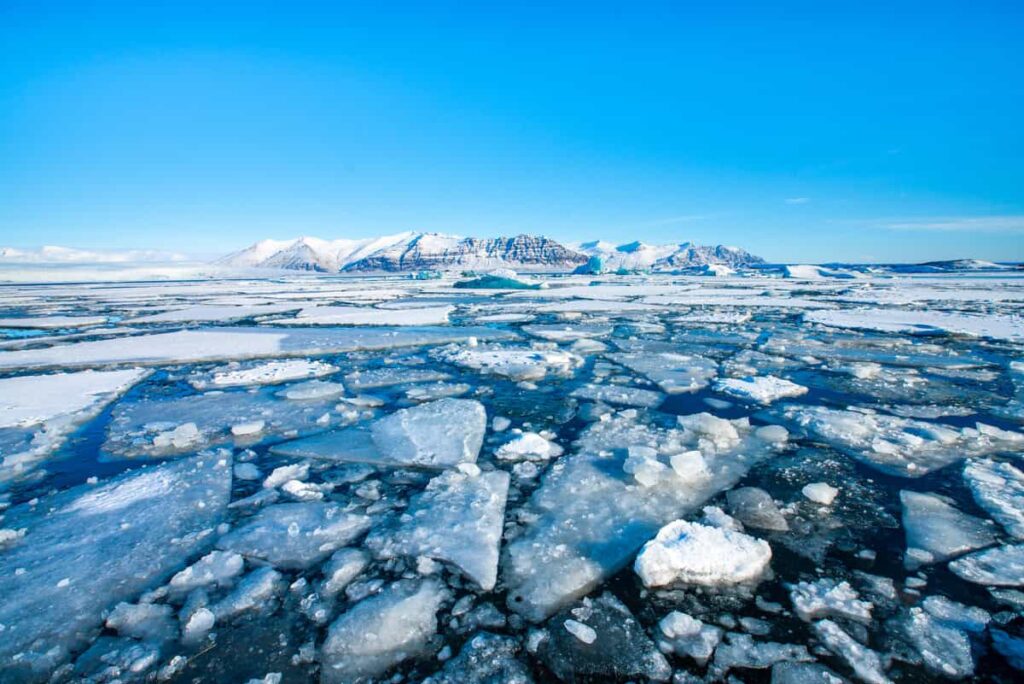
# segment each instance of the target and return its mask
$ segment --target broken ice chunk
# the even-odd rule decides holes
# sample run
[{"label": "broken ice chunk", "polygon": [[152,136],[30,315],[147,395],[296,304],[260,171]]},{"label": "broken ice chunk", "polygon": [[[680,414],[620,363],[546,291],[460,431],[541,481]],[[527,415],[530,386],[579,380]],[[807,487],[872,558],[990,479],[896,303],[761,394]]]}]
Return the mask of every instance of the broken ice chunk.
[{"label": "broken ice chunk", "polygon": [[739,399],[766,405],[783,398],[790,398],[800,396],[807,393],[808,388],[787,380],[773,376],[754,376],[742,378],[727,378],[716,381],[713,388],[718,392]]},{"label": "broken ice chunk", "polygon": [[900,494],[908,550],[904,562],[908,569],[915,569],[921,565],[944,561],[970,551],[994,544],[996,539],[990,528],[984,521],[961,512],[938,495],[902,490]]},{"label": "broken ice chunk", "polygon": [[223,622],[229,620],[242,613],[262,608],[268,605],[269,601],[283,591],[285,585],[282,575],[271,567],[262,567],[246,575],[230,593],[210,608],[217,621]]},{"label": "broken ice chunk", "polygon": [[218,388],[253,385],[276,384],[296,380],[320,377],[337,372],[339,368],[325,362],[300,359],[279,360],[241,367],[235,364],[213,369],[206,373],[197,374],[189,379],[190,384],[197,389]]},{"label": "broken ice chunk", "polygon": [[447,471],[431,480],[424,491],[412,500],[396,529],[376,532],[367,539],[366,545],[382,557],[406,556],[411,557],[423,556],[452,563],[485,591],[493,589],[496,583],[500,541],[503,529],[504,512],[510,476],[502,470],[473,475],[455,471]]},{"label": "broken ice chunk", "polygon": [[560,456],[563,452],[563,448],[535,432],[525,432],[517,435],[501,446],[495,452],[495,457],[500,460],[511,461],[520,461],[524,460],[543,461]]},{"label": "broken ice chunk", "polygon": [[727,492],[726,497],[730,513],[744,525],[750,527],[775,531],[787,531],[789,526],[774,500],[769,493],[761,489],[753,487],[742,487]]},{"label": "broken ice chunk", "polygon": [[588,384],[577,388],[570,395],[576,398],[616,405],[633,406],[652,408],[659,406],[664,400],[664,395],[659,392],[634,387],[615,385],[604,385]]},{"label": "broken ice chunk", "polygon": [[[575,445],[577,451],[553,463],[525,509],[533,516],[520,535],[506,546],[501,568],[509,591],[508,606],[532,621],[543,620],[564,604],[584,595],[633,560],[640,547],[671,520],[697,511],[712,495],[735,484],[751,465],[778,448],[756,437],[747,420],[725,421],[706,414],[681,418],[679,429],[661,428],[639,421],[634,411],[624,411],[589,425]],[[623,468],[630,447],[656,447],[667,456],[700,450],[708,477],[683,478],[671,467],[652,486],[643,487]]]},{"label": "broken ice chunk", "polygon": [[881,658],[876,652],[857,642],[836,623],[826,618],[814,624],[812,628],[815,634],[828,649],[844,660],[859,678],[867,684],[892,684],[885,673]]},{"label": "broken ice chunk", "polygon": [[768,543],[737,531],[678,520],[663,527],[653,540],[646,543],[636,558],[634,568],[646,587],[659,587],[677,583],[710,586],[730,585],[755,581],[761,577],[769,564],[772,553]]},{"label": "broken ice chunk", "polygon": [[725,642],[716,649],[715,656],[709,672],[713,681],[724,681],[729,670],[733,668],[766,669],[780,662],[804,662],[813,660],[805,646],[785,643],[755,641],[750,635],[731,632],[726,635]]},{"label": "broken ice chunk", "polygon": [[824,482],[806,484],[801,490],[802,494],[809,500],[815,503],[826,506],[830,506],[838,495],[839,490]]},{"label": "broken ice chunk", "polygon": [[971,554],[952,561],[949,565],[949,569],[964,580],[974,583],[991,586],[1024,586],[1024,544],[1002,546]]},{"label": "broken ice chunk", "polygon": [[15,507],[6,513],[5,526],[29,529],[25,537],[0,555],[0,624],[9,626],[0,642],[0,670],[17,679],[33,679],[46,674],[65,661],[70,653],[84,645],[100,628],[103,611],[163,581],[182,566],[185,557],[204,548],[212,538],[203,532],[219,524],[229,500],[231,477],[231,458],[224,454],[208,454],[131,472],[99,486],[85,485],[40,499],[38,506]]},{"label": "broken ice chunk", "polygon": [[803,620],[808,622],[825,617],[838,617],[868,624],[871,620],[872,604],[859,599],[859,595],[846,581],[838,582],[833,579],[823,578],[813,582],[800,582],[790,588],[790,596],[797,614]]},{"label": "broken ice chunk", "polygon": [[885,473],[905,477],[919,477],[966,457],[1019,448],[1024,441],[1024,435],[1006,431],[992,432],[980,424],[975,428],[958,428],[862,410],[841,410],[818,406],[788,405],[772,412],[810,435]]},{"label": "broken ice chunk", "polygon": [[280,568],[289,569],[305,569],[324,559],[337,549],[357,539],[369,529],[371,522],[367,516],[344,512],[340,505],[317,502],[272,505],[259,511],[245,523],[222,537],[218,542],[219,549],[236,552],[248,557],[264,560]]},{"label": "broken ice chunk", "polygon": [[910,608],[899,621],[906,639],[917,652],[927,669],[937,675],[958,679],[974,675],[975,665],[971,635],[983,633],[991,618],[985,611],[963,605],[942,597],[929,597],[918,607]]},{"label": "broken ice chunk", "polygon": [[343,548],[335,552],[325,565],[323,570],[324,580],[320,588],[321,595],[328,598],[334,597],[348,586],[355,578],[359,576],[370,562],[369,554],[360,549],[352,548]]},{"label": "broken ice chunk", "polygon": [[229,584],[242,572],[244,564],[242,556],[236,553],[214,550],[183,570],[174,575],[170,581],[170,587],[173,592],[184,594],[189,592],[198,587],[204,587],[214,584],[221,586]]},{"label": "broken ice chunk", "polygon": [[321,683],[326,684],[344,684],[377,677],[393,666],[407,659],[426,655],[437,629],[436,613],[448,596],[447,590],[436,580],[413,581],[403,580],[390,585],[374,596],[364,599],[339,617],[331,626],[321,650]]},{"label": "broken ice chunk", "polygon": [[542,379],[549,374],[564,377],[571,376],[584,362],[583,358],[573,353],[557,350],[540,350],[497,348],[493,349],[471,348],[450,348],[437,351],[436,356],[439,360],[475,370],[482,373],[504,377],[517,381]]},{"label": "broken ice chunk", "polygon": [[708,625],[690,615],[677,611],[672,611],[659,622],[660,637],[659,646],[665,652],[673,652],[678,655],[691,657],[699,666],[706,665],[722,637],[722,629],[713,625]]},{"label": "broken ice chunk", "polygon": [[476,460],[486,431],[486,415],[484,407],[475,400],[446,398],[400,410],[375,422],[368,427],[362,426],[322,434],[277,445],[271,451],[281,455],[389,465],[399,465],[441,469]]},{"label": "broken ice chunk", "polygon": [[131,637],[136,639],[162,642],[177,638],[177,626],[173,616],[175,612],[171,606],[164,604],[145,603],[133,604],[123,602],[116,605],[107,617],[105,624],[108,629],[116,630],[119,635]]},{"label": "broken ice chunk", "polygon": [[1018,539],[1024,539],[1024,473],[1010,463],[993,461],[988,459],[970,460],[965,466],[963,475],[978,505],[988,512],[990,516],[1004,527],[1009,534]]},{"label": "broken ice chunk", "polygon": [[102,372],[90,370],[74,373],[61,373],[45,375],[29,375],[0,379],[0,483],[26,473],[56,450],[73,430],[96,415],[108,404],[149,374],[141,369]]},{"label": "broken ice chunk", "polygon": [[705,388],[718,372],[718,365],[715,361],[700,356],[666,352],[659,353],[638,351],[625,353],[609,354],[609,359],[646,377],[657,385],[664,393],[673,394],[695,392]]}]

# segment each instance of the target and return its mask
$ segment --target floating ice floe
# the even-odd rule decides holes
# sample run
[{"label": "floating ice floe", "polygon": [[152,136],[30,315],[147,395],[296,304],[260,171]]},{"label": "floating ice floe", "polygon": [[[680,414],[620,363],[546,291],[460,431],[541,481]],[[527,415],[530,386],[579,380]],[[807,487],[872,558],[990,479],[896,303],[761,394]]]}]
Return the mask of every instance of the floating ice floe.
[{"label": "floating ice floe", "polygon": [[634,387],[620,385],[588,384],[575,389],[570,395],[576,398],[622,406],[634,406],[650,408],[659,406],[664,400],[664,395],[660,392]]},{"label": "floating ice floe", "polygon": [[709,673],[711,681],[727,681],[726,675],[732,668],[766,669],[782,662],[805,662],[813,660],[804,645],[755,641],[751,635],[730,632],[725,635],[725,640],[716,649],[714,659],[709,669]]},{"label": "floating ice floe", "polygon": [[323,560],[336,550],[361,537],[370,527],[371,522],[368,516],[346,512],[340,505],[316,502],[278,504],[264,508],[217,541],[218,548],[270,563],[281,569],[305,569]]},{"label": "floating ice floe", "polygon": [[103,453],[110,458],[160,457],[190,452],[202,448],[238,441],[247,445],[260,441],[265,435],[290,433],[305,434],[324,431],[323,415],[335,406],[325,400],[294,402],[275,398],[265,392],[209,392],[204,394],[168,398],[157,396],[133,402],[122,402],[115,406],[107,431],[107,439],[103,446]]},{"label": "floating ice floe", "polygon": [[273,384],[320,377],[334,373],[340,370],[335,366],[324,362],[299,359],[291,359],[264,363],[245,367],[230,366],[214,369],[210,372],[193,376],[189,381],[193,387],[200,389]]},{"label": "floating ice floe", "polygon": [[727,491],[726,498],[730,513],[746,527],[775,531],[787,531],[789,527],[788,523],[774,500],[769,493],[761,489],[753,487],[743,487]]},{"label": "floating ice floe", "polygon": [[904,490],[900,492],[903,515],[902,521],[906,536],[907,550],[904,562],[909,569],[915,569],[919,566],[944,561],[971,551],[995,544],[996,538],[990,526],[984,521],[961,512],[940,496]]},{"label": "floating ice floe", "polygon": [[229,499],[231,480],[231,459],[229,454],[208,454],[131,472],[98,486],[84,485],[9,510],[3,524],[28,532],[0,555],[0,624],[6,627],[0,640],[0,671],[18,680],[48,679],[48,674],[99,633],[104,611],[160,584],[183,565],[186,558],[207,548],[213,542],[212,530],[222,519]]},{"label": "floating ice floe", "polygon": [[363,350],[374,350],[453,343],[473,339],[486,340],[515,338],[515,333],[488,328],[450,327],[396,328],[392,327],[311,329],[307,328],[275,329],[249,327],[245,328],[209,328],[112,339],[93,340],[39,349],[27,349],[0,353],[0,369],[52,367],[69,367],[124,364],[154,365],[254,358],[322,355]]},{"label": "floating ice floe", "polygon": [[978,505],[983,509],[1011,535],[1018,539],[1024,539],[1024,472],[1007,462],[998,462],[987,459],[969,460],[965,466],[963,476]]},{"label": "floating ice floe", "polygon": [[772,376],[754,376],[743,378],[726,378],[715,381],[713,389],[717,392],[743,400],[763,404],[769,404],[780,399],[797,397],[807,393],[808,388],[784,379]]},{"label": "floating ice floe", "polygon": [[317,306],[304,308],[293,318],[271,321],[276,325],[300,325],[381,326],[430,326],[447,324],[449,315],[454,311],[454,306],[447,305],[438,307],[422,307],[399,309],[391,309],[357,306]]},{"label": "floating ice floe", "polygon": [[45,329],[49,330],[86,327],[105,324],[108,319],[104,316],[30,316],[21,318],[0,318],[0,328],[17,329]]},{"label": "floating ice floe", "polygon": [[451,563],[485,591],[493,590],[497,577],[500,542],[503,530],[505,505],[509,484],[509,475],[503,471],[477,472],[448,471],[432,479],[422,493],[413,498],[408,509],[402,516],[395,529],[376,530],[364,543],[380,557],[426,557]]},{"label": "floating ice floe", "polygon": [[449,592],[436,580],[429,579],[421,581],[403,580],[390,585],[376,595],[362,600],[343,614],[331,625],[324,643],[320,651],[322,684],[346,684],[378,677],[393,666],[410,658],[424,657],[432,651],[431,645],[437,629],[437,613]]},{"label": "floating ice floe", "polygon": [[160,313],[143,315],[128,319],[128,323],[139,324],[200,322],[227,322],[251,319],[294,311],[301,307],[296,304],[215,305],[207,304],[199,304],[183,308],[173,309]]},{"label": "floating ice floe", "polygon": [[355,392],[409,383],[417,383],[447,380],[451,376],[447,374],[434,369],[397,366],[355,371],[346,375],[344,379],[347,387]]},{"label": "floating ice floe", "polygon": [[677,611],[673,611],[659,621],[659,647],[662,651],[692,658],[700,666],[704,666],[713,654],[722,637],[723,630],[716,626],[707,624],[687,614]]},{"label": "floating ice floe", "polygon": [[949,678],[960,679],[973,675],[975,671],[974,647],[972,643],[972,636],[977,637],[984,633],[991,619],[990,615],[980,608],[969,607],[940,596],[925,598],[920,607],[912,607],[897,621],[902,629],[903,635],[917,653],[927,670],[934,674]]},{"label": "floating ice floe", "polygon": [[277,392],[275,396],[294,401],[314,401],[331,399],[344,395],[345,389],[342,383],[317,380],[312,380],[292,385]]},{"label": "floating ice floe", "polygon": [[833,327],[921,334],[953,334],[1012,341],[1024,341],[1024,317],[996,314],[985,315],[927,310],[864,308],[826,311],[814,311],[804,314],[804,320]]},{"label": "floating ice floe", "polygon": [[[540,621],[571,601],[584,595],[610,575],[628,565],[642,545],[673,519],[695,512],[713,495],[735,484],[755,462],[779,448],[779,443],[762,439],[746,420],[727,421],[707,414],[679,417],[679,429],[658,428],[638,420],[634,410],[627,410],[587,427],[576,444],[577,453],[564,456],[552,465],[526,507],[532,516],[520,535],[505,546],[501,569],[509,591],[509,607],[533,621]],[[643,483],[625,468],[629,447],[653,448],[657,460],[667,462],[656,480]]]},{"label": "floating ice floe", "polygon": [[1002,546],[970,554],[953,561],[948,565],[952,572],[968,582],[991,586],[1024,586],[1024,544]]},{"label": "floating ice floe", "polygon": [[435,356],[440,360],[487,374],[509,378],[515,380],[539,380],[550,374],[563,377],[571,376],[577,368],[583,364],[583,358],[573,353],[559,350],[541,350],[496,348],[492,349],[478,348],[455,348],[438,350]]},{"label": "floating ice floe", "polygon": [[770,413],[806,431],[811,437],[828,443],[841,451],[885,473],[907,477],[919,477],[967,457],[1018,449],[1024,444],[1024,434],[1002,430],[979,423],[976,428],[960,428],[882,414],[867,410],[845,410],[816,406],[787,405]]},{"label": "floating ice floe", "polygon": [[509,441],[501,445],[495,452],[495,458],[504,461],[545,461],[562,455],[563,451],[562,447],[539,434],[534,432],[524,432],[516,435]]},{"label": "floating ice floe", "polygon": [[329,432],[277,445],[272,450],[276,453],[287,456],[399,466],[410,466],[441,469],[455,466],[461,463],[473,463],[477,459],[486,429],[486,414],[483,405],[474,400],[447,398],[399,410],[366,426],[362,426]]},{"label": "floating ice floe", "polygon": [[634,569],[646,587],[660,587],[677,583],[702,586],[725,586],[756,581],[762,576],[769,565],[772,553],[768,543],[737,531],[678,520],[663,527],[652,541],[647,542],[637,556]]},{"label": "floating ice floe", "polygon": [[801,493],[809,500],[815,503],[826,506],[830,506],[839,494],[839,489],[823,482],[819,482],[806,485],[801,489]]},{"label": "floating ice floe", "polygon": [[30,470],[60,447],[75,428],[94,417],[106,406],[147,375],[146,371],[133,369],[107,372],[89,370],[73,373],[60,373],[48,375],[30,375],[0,379],[0,483],[13,479]]},{"label": "floating ice floe", "polygon": [[873,650],[861,644],[855,640],[835,622],[829,619],[825,619],[815,623],[812,628],[814,633],[824,646],[846,662],[860,680],[868,684],[891,684],[891,680],[886,676],[881,657]]},{"label": "floating ice floe", "polygon": [[871,622],[873,605],[860,599],[858,593],[845,581],[840,582],[829,578],[823,578],[813,582],[799,582],[791,587],[790,596],[797,614],[801,619],[807,622],[826,617],[837,617],[867,624]]},{"label": "floating ice floe", "polygon": [[543,325],[528,325],[522,327],[523,332],[541,339],[557,342],[570,342],[585,339],[599,339],[607,337],[612,334],[614,328],[610,325],[600,324],[578,324],[568,325],[547,324]]},{"label": "floating ice floe", "polygon": [[[663,391],[669,394],[695,392],[706,387],[718,372],[718,365],[715,361],[699,356],[682,354],[671,352],[647,352],[641,350],[606,355],[609,359],[646,377]],[[632,345],[628,348],[633,349],[637,345]]]}]

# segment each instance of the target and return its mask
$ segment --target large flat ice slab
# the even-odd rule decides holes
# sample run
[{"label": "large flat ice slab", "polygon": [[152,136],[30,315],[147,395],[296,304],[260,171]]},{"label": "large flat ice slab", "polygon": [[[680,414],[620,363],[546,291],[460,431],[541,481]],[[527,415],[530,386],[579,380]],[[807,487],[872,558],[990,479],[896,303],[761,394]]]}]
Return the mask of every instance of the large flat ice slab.
[{"label": "large flat ice slab", "polygon": [[905,529],[907,544],[906,566],[911,569],[921,565],[944,561],[970,551],[994,544],[996,540],[989,523],[961,512],[940,496],[906,490],[900,492],[903,524]]},{"label": "large flat ice slab", "polygon": [[284,443],[273,448],[275,453],[289,456],[399,466],[410,466],[441,469],[475,461],[481,448],[486,427],[486,413],[483,405],[474,400],[446,398],[397,411],[366,426],[354,427]]},{"label": "large flat ice slab", "polygon": [[968,462],[965,466],[963,476],[976,501],[990,516],[1004,527],[1009,534],[1018,539],[1024,539],[1024,472],[1007,462],[999,462],[988,459],[976,459]]},{"label": "large flat ice slab", "polygon": [[499,470],[478,474],[470,467],[468,472],[448,471],[432,479],[424,491],[412,500],[396,529],[382,530],[367,538],[366,545],[382,557],[406,556],[415,558],[421,556],[452,563],[486,592],[494,589],[497,577],[500,541],[502,536],[505,506],[510,477],[507,473]]},{"label": "large flat ice slab", "polygon": [[375,350],[462,342],[473,338],[481,340],[501,340],[515,338],[515,333],[487,328],[451,327],[396,328],[392,327],[337,328],[209,328],[113,339],[95,340],[41,349],[19,350],[0,353],[0,369],[51,367],[72,367],[126,364],[157,365],[235,359],[322,355],[363,350]]},{"label": "large flat ice slab", "polygon": [[25,535],[0,555],[0,624],[6,627],[0,640],[0,670],[15,679],[36,679],[67,659],[70,652],[86,644],[102,627],[102,612],[163,582],[212,541],[213,535],[204,534],[219,523],[229,500],[231,480],[231,456],[224,454],[207,454],[135,471],[98,486],[85,485],[41,499],[36,506],[24,505],[8,512],[4,526],[28,529]]},{"label": "large flat ice slab", "polygon": [[261,510],[218,541],[218,548],[268,562],[282,569],[304,569],[325,559],[335,551],[362,536],[370,528],[370,519],[364,515],[345,512],[340,505],[320,502],[275,504]]},{"label": "large flat ice slab", "polygon": [[709,497],[734,485],[755,462],[772,452],[777,444],[763,437],[744,420],[726,421],[707,414],[679,417],[680,428],[665,430],[638,420],[631,409],[588,427],[576,445],[577,451],[554,464],[526,507],[533,517],[519,536],[506,546],[501,569],[509,590],[508,606],[532,621],[541,621],[569,602],[581,597],[629,563],[642,545],[654,536],[662,526],[697,510]]},{"label": "large flat ice slab", "polygon": [[1013,341],[1024,341],[1024,317],[995,314],[982,315],[931,310],[865,308],[807,312],[803,320],[833,327],[920,334],[953,334]]},{"label": "large flat ice slab", "polygon": [[1001,430],[980,424],[975,428],[960,428],[873,412],[835,409],[819,406],[788,405],[772,412],[788,423],[804,430],[813,438],[828,443],[837,449],[885,473],[906,477],[919,477],[967,457],[1020,449],[1024,444],[1024,434]]},{"label": "large flat ice slab", "polygon": [[12,479],[29,470],[59,447],[73,429],[95,416],[105,406],[143,378],[148,372],[136,369],[105,372],[89,371],[43,375],[31,375],[0,379],[0,482]]},{"label": "large flat ice slab", "polygon": [[611,354],[606,355],[609,359],[634,371],[645,376],[660,387],[662,391],[671,394],[694,392],[704,388],[718,374],[718,364],[714,361],[701,356],[682,354],[671,352],[636,351]]},{"label": "large flat ice slab", "polygon": [[370,307],[344,306],[318,306],[304,308],[293,318],[272,322],[275,324],[298,325],[393,326],[423,326],[444,325],[448,323],[448,317],[454,310],[453,305],[434,307],[420,307],[401,309],[389,309]]},{"label": "large flat ice slab", "polygon": [[344,684],[367,681],[384,673],[393,666],[409,658],[422,657],[429,653],[430,642],[437,629],[437,612],[449,594],[442,584],[434,580],[418,581],[405,580],[389,585],[379,594],[365,599],[343,614],[331,626],[321,650],[321,684]]}]

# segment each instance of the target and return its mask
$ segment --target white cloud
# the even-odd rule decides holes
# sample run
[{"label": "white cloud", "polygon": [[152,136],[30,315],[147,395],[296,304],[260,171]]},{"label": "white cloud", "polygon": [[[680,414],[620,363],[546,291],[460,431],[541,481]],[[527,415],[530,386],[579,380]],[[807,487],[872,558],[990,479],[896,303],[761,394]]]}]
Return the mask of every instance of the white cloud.
[{"label": "white cloud", "polygon": [[968,232],[1003,233],[1024,233],[1024,215],[1007,215],[1005,216],[954,217],[944,217],[915,219],[887,222],[883,226],[892,230],[909,231]]},{"label": "white cloud", "polygon": [[788,198],[784,200],[786,204],[791,205],[800,205],[809,203],[811,200],[807,197],[796,197],[794,198]]}]

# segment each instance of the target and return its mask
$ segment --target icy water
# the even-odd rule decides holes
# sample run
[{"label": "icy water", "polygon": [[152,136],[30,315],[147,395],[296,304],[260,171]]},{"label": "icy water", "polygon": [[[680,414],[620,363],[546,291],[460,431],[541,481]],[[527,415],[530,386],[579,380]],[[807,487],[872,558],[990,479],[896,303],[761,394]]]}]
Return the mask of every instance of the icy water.
[{"label": "icy water", "polygon": [[676,681],[815,682],[1019,681],[1024,663],[1024,319],[1024,277],[1009,273],[981,277],[867,276],[851,280],[645,276],[551,277],[545,290],[454,289],[452,280],[304,277],[281,280],[0,286],[0,682]]}]

